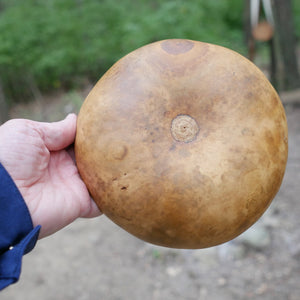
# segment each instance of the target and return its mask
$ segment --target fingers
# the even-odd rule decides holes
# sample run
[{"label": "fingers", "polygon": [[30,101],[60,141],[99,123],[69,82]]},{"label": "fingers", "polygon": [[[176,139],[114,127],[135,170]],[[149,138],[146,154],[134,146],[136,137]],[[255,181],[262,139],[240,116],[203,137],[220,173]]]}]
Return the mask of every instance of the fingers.
[{"label": "fingers", "polygon": [[76,133],[76,124],[77,118],[75,114],[69,114],[64,120],[57,122],[50,123],[46,123],[36,122],[36,128],[39,132],[45,144],[49,151],[56,151],[61,150],[67,147],[74,142]]}]

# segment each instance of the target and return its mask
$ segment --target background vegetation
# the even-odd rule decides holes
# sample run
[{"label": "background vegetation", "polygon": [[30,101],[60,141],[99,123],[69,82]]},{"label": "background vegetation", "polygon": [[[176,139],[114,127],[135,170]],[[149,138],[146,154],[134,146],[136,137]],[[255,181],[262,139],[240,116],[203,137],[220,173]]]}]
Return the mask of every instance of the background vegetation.
[{"label": "background vegetation", "polygon": [[[120,1],[112,0],[11,0],[0,0],[0,81],[7,99],[13,101],[29,99],[41,90],[45,91],[63,87],[72,87],[80,85],[87,79],[94,81],[100,77],[115,61],[127,53],[149,42],[167,38],[188,38],[222,45],[245,54],[246,50],[243,38],[243,0],[214,1],[200,0],[181,1],[177,0],[124,0]],[[298,38],[300,37],[300,1],[294,0],[294,5],[296,30]]]}]

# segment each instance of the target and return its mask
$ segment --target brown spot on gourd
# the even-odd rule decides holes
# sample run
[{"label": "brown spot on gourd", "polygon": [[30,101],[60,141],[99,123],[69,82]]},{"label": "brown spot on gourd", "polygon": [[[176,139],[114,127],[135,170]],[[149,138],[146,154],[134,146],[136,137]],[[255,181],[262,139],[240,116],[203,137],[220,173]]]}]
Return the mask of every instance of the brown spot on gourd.
[{"label": "brown spot on gourd", "polygon": [[192,41],[186,40],[166,40],[161,43],[161,48],[166,52],[169,54],[176,55],[185,53],[189,51],[194,47],[194,43]]}]

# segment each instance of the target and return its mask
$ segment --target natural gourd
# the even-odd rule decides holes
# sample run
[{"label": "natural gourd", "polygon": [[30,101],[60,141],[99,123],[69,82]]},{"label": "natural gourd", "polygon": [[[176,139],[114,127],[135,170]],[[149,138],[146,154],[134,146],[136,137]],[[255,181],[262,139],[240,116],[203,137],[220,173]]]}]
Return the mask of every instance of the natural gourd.
[{"label": "natural gourd", "polygon": [[233,239],[252,225],[265,211],[278,191],[284,175],[287,158],[288,137],[285,113],[277,93],[262,72],[248,60],[235,52],[219,46],[195,41],[175,39],[156,42],[131,52],[112,66],[93,88],[83,104],[78,117],[75,151],[78,169],[92,196],[102,212],[114,222],[132,234],[146,241],[163,246],[179,248],[201,248],[213,246]]}]

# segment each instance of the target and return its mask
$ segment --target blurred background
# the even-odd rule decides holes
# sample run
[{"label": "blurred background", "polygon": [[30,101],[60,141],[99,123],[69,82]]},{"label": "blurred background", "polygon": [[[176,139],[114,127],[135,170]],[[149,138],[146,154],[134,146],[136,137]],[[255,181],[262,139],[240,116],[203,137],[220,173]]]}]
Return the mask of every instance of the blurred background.
[{"label": "blurred background", "polygon": [[[299,88],[300,82],[295,55],[298,54],[296,47],[300,37],[300,2],[295,0],[291,1],[277,0],[272,1],[246,0],[215,1],[195,0],[190,1],[158,0],[124,0],[120,1],[104,0],[51,0],[47,1],[31,0],[0,0],[0,102],[1,108],[0,123],[15,115],[10,115],[10,110],[15,104],[38,100],[55,92],[67,92],[66,97],[71,97],[78,109],[78,102],[75,91],[90,88],[113,63],[129,52],[148,43],[167,38],[185,38],[218,44],[232,49],[248,57],[263,69],[270,72],[269,78],[278,90]],[[271,33],[264,28],[258,29],[257,26],[266,20],[271,26]],[[256,28],[258,32],[254,40],[252,33]],[[35,117],[44,120],[47,114]],[[59,95],[55,94],[53,99],[46,102],[52,102]],[[70,105],[66,110],[70,110]]]},{"label": "blurred background", "polygon": [[213,1],[199,0],[180,1],[172,0],[0,0],[0,124],[11,118],[28,118],[41,121],[53,121],[62,119],[70,112],[78,113],[84,99],[95,83],[110,66],[127,53],[148,43],[167,38],[186,38],[216,44],[230,48],[249,58],[265,73],[280,95],[286,111],[289,128],[289,157],[286,174],[281,189],[266,213],[251,229],[233,241],[217,247],[201,250],[175,250],[158,247],[140,241],[123,231],[103,216],[94,220],[79,220],[55,235],[40,241],[34,251],[25,257],[21,281],[2,292],[1,299],[112,299],[191,299],[276,299],[300,300],[300,207],[299,203],[300,187],[300,79],[299,74],[300,0],[217,0]]}]

